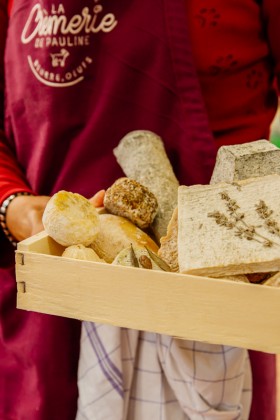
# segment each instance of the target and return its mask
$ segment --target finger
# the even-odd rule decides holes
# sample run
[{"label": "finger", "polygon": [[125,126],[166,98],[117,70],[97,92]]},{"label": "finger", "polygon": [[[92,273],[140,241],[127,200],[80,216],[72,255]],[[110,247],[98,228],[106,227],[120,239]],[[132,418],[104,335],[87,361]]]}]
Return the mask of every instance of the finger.
[{"label": "finger", "polygon": [[88,200],[96,207],[101,207],[103,206],[103,202],[105,193],[105,190],[100,190],[91,198]]}]

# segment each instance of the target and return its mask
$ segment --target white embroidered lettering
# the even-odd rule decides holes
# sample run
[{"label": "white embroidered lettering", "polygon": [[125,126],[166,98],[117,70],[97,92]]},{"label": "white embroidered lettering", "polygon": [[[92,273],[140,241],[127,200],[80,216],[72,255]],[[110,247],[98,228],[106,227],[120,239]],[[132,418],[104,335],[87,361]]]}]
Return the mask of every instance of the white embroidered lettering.
[{"label": "white embroidered lettering", "polygon": [[[34,58],[30,55],[27,56],[29,66],[33,74],[39,82],[52,87],[66,87],[75,85],[84,80],[86,70],[93,61],[92,57],[88,55],[78,59],[78,63],[74,64],[75,60],[75,55],[71,56],[75,51],[75,47],[89,47],[92,40],[93,35],[101,32],[106,33],[110,32],[117,26],[118,22],[113,13],[105,13],[102,5],[96,3],[103,0],[96,0],[92,1],[92,8],[85,6],[81,8],[80,13],[73,14],[70,16],[66,12],[62,3],[55,4],[51,3],[49,11],[39,1],[31,9],[21,33],[21,40],[22,44],[28,44],[33,43],[34,51],[40,49],[49,49],[41,65],[41,53],[39,58]],[[89,52],[88,48],[83,51]],[[81,57],[79,53],[76,57]]]},{"label": "white embroidered lettering", "polygon": [[108,13],[103,16],[100,15],[103,10],[102,5],[96,5],[95,4],[92,15],[88,7],[84,7],[81,12],[81,14],[75,14],[69,20],[65,14],[64,7],[60,4],[56,11],[54,4],[52,6],[50,14],[37,3],[32,8],[21,35],[21,40],[23,44],[27,44],[33,40],[37,36],[53,36],[58,34],[67,35],[75,35],[84,32],[85,34],[103,32],[107,33],[113,30],[118,23],[114,14]]},{"label": "white embroidered lettering", "polygon": [[64,6],[60,3],[57,10],[56,7],[54,4],[52,4],[51,9],[51,13],[54,14],[63,14],[65,13]]}]

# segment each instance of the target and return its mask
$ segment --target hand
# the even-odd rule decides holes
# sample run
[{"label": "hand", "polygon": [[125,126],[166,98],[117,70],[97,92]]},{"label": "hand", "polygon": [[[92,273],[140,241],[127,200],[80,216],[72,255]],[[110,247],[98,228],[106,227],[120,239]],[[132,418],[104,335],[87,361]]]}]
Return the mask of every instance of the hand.
[{"label": "hand", "polygon": [[7,210],[6,219],[6,223],[8,228],[10,232],[16,240],[20,241],[29,237],[45,229],[44,228],[42,222],[42,216],[47,203],[51,197],[43,196],[26,196],[18,196],[12,200]]},{"label": "hand", "polygon": [[[6,217],[6,223],[10,232],[18,242],[44,230],[42,222],[42,216],[50,197],[46,196],[19,196],[14,198],[8,207]],[[96,207],[102,207],[104,198],[105,190],[101,190],[88,200]]]}]

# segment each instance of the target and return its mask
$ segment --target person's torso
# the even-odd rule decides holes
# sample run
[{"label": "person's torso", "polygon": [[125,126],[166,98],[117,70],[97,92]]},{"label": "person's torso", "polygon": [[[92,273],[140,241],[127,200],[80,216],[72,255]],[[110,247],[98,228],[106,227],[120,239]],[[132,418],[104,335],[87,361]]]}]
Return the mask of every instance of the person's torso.
[{"label": "person's torso", "polygon": [[[138,129],[152,130],[162,137],[180,183],[205,183],[209,178],[215,155],[215,147],[207,133],[207,123],[202,114],[196,90],[196,81],[193,74],[188,55],[187,23],[184,0],[130,1],[88,0],[81,3],[69,0],[63,2],[44,0],[39,1],[22,0],[14,3],[10,20],[6,50],[6,92],[7,96],[6,127],[9,140],[14,146],[19,160],[32,187],[40,193],[50,194],[62,188],[89,195],[99,189],[108,187],[121,173],[113,155],[112,150],[127,132]],[[219,102],[226,95],[223,88],[215,89],[214,82],[227,86],[229,98],[227,104],[231,104],[231,92],[223,75],[227,74],[223,62],[215,71],[219,73],[217,78],[206,66],[216,58],[201,51],[201,42],[194,37],[194,26],[200,19],[189,19],[190,32],[205,100],[211,123],[217,136],[219,131],[239,134],[238,118],[234,119],[235,128],[225,113],[241,116],[244,110]],[[259,60],[266,69],[265,78],[269,75],[267,68],[267,48],[264,43]],[[190,1],[189,17],[196,13],[196,2]],[[243,90],[243,86],[238,86],[238,92]],[[235,6],[230,2],[227,8]],[[247,141],[240,136],[239,141]]]}]

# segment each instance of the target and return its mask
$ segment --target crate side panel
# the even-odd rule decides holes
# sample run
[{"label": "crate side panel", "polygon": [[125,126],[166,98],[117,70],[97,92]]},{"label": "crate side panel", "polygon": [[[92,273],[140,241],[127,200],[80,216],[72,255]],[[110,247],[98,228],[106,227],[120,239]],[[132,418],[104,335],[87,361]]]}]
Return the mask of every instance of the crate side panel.
[{"label": "crate side panel", "polygon": [[120,267],[104,264],[30,253],[26,252],[24,256],[24,264],[17,262],[18,300],[18,308],[79,319],[111,324],[129,328],[151,331],[178,337],[218,344],[230,345],[275,353],[280,353],[280,320],[279,307],[280,289],[250,284],[185,275],[124,267]]},{"label": "crate side panel", "polygon": [[17,251],[22,252],[28,251],[29,252],[40,253],[48,255],[54,255],[61,256],[65,248],[59,244],[49,237],[45,231],[44,231],[22,241],[17,244]]}]

